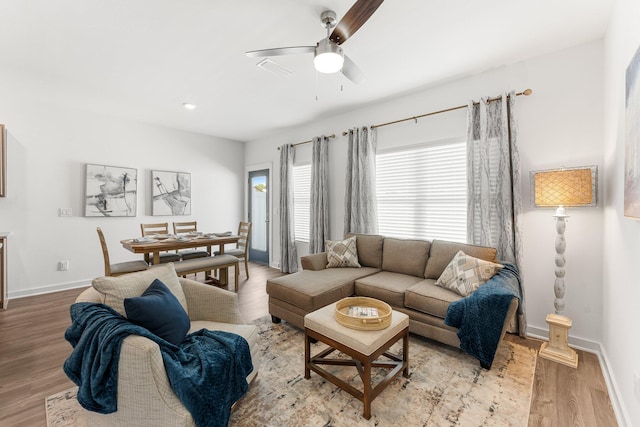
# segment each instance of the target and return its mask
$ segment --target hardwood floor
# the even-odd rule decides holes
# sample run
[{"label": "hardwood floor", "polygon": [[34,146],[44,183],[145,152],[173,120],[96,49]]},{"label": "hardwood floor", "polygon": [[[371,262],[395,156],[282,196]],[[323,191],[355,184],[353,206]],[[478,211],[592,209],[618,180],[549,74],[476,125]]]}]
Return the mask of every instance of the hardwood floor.
[{"label": "hardwood floor", "polygon": [[[76,289],[14,300],[10,300],[8,310],[0,312],[0,426],[42,426],[46,425],[44,405],[45,397],[73,386],[62,370],[62,364],[71,352],[71,347],[62,336],[70,323],[68,308],[83,289]],[[617,425],[615,417],[596,354],[579,351],[579,369],[573,369],[539,358],[537,363],[528,425],[550,427],[583,426],[605,427]],[[278,270],[250,263],[250,280],[244,280],[244,273],[240,275],[239,297],[241,313],[247,322],[268,314],[267,297],[264,285],[269,278],[281,275]],[[542,342],[508,335],[509,340],[538,349]]]}]

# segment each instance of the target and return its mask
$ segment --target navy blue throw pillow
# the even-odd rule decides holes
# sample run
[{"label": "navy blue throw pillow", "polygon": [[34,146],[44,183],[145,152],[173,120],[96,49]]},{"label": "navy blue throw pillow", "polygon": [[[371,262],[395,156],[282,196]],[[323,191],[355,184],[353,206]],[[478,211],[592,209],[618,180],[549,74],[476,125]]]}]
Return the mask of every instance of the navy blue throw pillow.
[{"label": "navy blue throw pillow", "polygon": [[190,319],[180,303],[163,282],[156,278],[140,297],[124,298],[124,305],[127,317],[131,321],[147,329],[154,334],[163,339],[173,344],[178,345],[183,341],[190,327]]}]

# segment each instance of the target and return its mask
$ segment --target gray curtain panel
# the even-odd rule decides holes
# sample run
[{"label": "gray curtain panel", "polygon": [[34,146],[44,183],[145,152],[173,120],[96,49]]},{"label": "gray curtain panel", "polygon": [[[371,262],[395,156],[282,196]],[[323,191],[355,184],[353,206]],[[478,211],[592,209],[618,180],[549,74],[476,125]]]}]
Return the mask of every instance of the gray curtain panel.
[{"label": "gray curtain panel", "polygon": [[378,230],[377,201],[376,202],[375,174],[377,134],[376,130],[368,127],[349,129],[346,178],[345,183],[345,202],[344,233],[357,233],[376,234]]},{"label": "gray curtain panel", "polygon": [[[477,105],[470,101],[468,107],[467,171],[468,185],[467,223],[468,243],[496,247],[498,259],[516,264],[522,276],[522,256],[521,225],[522,199],[520,191],[520,175],[519,154],[517,144],[517,123],[515,115],[515,93],[503,94],[500,100],[490,102],[484,97]],[[520,336],[525,336],[526,318],[522,303],[522,315],[519,316],[518,328]]]},{"label": "gray curtain panel", "polygon": [[297,272],[298,268],[297,253],[295,243],[294,228],[293,183],[293,172],[294,148],[289,144],[285,144],[281,146],[280,155],[280,202],[279,206],[280,210],[280,257],[281,271],[285,273]]},{"label": "gray curtain panel", "polygon": [[311,174],[310,209],[310,237],[309,250],[311,254],[323,252],[325,241],[329,239],[329,199],[328,190],[329,186],[328,157],[328,138],[324,136],[313,138]]}]

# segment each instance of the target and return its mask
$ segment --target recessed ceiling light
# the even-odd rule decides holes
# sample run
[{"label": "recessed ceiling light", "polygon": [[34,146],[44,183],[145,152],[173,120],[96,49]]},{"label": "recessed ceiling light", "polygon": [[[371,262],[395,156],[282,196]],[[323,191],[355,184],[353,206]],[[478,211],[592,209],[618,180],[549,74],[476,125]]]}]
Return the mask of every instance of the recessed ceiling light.
[{"label": "recessed ceiling light", "polygon": [[185,109],[189,110],[193,110],[197,108],[198,107],[194,104],[186,102],[185,102],[182,104]]}]

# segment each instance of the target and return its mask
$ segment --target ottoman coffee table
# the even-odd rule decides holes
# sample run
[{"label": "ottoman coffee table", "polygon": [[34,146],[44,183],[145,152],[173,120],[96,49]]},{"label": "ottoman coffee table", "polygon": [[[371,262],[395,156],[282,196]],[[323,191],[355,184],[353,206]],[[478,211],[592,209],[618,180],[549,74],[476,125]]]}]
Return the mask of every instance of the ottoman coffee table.
[{"label": "ottoman coffee table", "polygon": [[[408,344],[409,322],[407,314],[396,311],[392,312],[391,323],[387,328],[380,330],[356,330],[343,326],[335,320],[335,310],[336,302],[308,314],[304,318],[305,342],[305,378],[310,379],[310,371],[313,371],[363,402],[364,406],[363,417],[369,420],[371,416],[371,402],[376,397],[402,372],[404,377],[409,377],[409,348]],[[361,391],[324,369],[321,365],[346,366],[353,366],[357,368],[363,383],[363,390]],[[374,387],[371,382],[371,368],[386,368],[390,369],[387,375]],[[330,346],[313,357],[310,353],[312,340],[316,340]],[[402,338],[403,342],[403,352],[401,356],[388,352],[389,348]],[[326,358],[336,350],[351,357],[352,359]],[[390,360],[377,360],[383,356]]]}]

